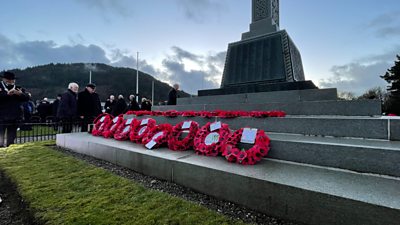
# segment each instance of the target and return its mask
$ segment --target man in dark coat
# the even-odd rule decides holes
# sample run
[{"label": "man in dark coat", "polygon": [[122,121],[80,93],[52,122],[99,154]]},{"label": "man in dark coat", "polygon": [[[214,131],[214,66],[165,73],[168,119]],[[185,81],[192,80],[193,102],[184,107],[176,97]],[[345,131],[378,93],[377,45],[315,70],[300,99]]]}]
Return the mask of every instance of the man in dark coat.
[{"label": "man in dark coat", "polygon": [[114,95],[110,95],[109,99],[107,99],[107,100],[104,107],[106,113],[111,114],[112,114],[113,108],[114,108],[116,104],[115,97]]},{"label": "man in dark coat", "polygon": [[177,91],[179,90],[179,86],[178,84],[174,84],[172,89],[170,91],[168,95],[168,100],[167,105],[176,105],[177,103],[177,99],[178,95]]},{"label": "man in dark coat", "polygon": [[16,137],[16,133],[18,125],[18,122],[22,120],[23,110],[22,103],[28,101],[29,97],[21,87],[15,85],[16,78],[14,73],[10,72],[4,72],[1,76],[2,80],[0,84],[0,148],[4,146],[5,138],[5,134],[7,131],[6,143],[6,147],[14,143]]},{"label": "man in dark coat", "polygon": [[68,86],[68,90],[63,94],[62,94],[57,113],[57,116],[61,121],[63,125],[62,130],[63,133],[70,133],[72,130],[73,124],[72,124],[77,117],[77,95],[79,88],[78,84],[74,83],[70,83]]},{"label": "man in dark coat", "polygon": [[119,95],[118,98],[117,102],[113,109],[112,114],[113,116],[117,116],[126,112],[127,110],[127,103],[126,103],[124,98],[123,95]]},{"label": "man in dark coat", "polygon": [[88,124],[91,124],[98,115],[101,114],[101,104],[99,96],[95,91],[96,87],[96,85],[91,83],[87,85],[84,91],[78,93],[78,114],[81,120],[82,124],[81,131],[84,132],[88,131]]},{"label": "man in dark coat", "polygon": [[139,111],[140,109],[138,102],[136,100],[134,95],[130,95],[129,98],[129,103],[128,110],[131,111]]},{"label": "man in dark coat", "polygon": [[62,94],[58,94],[57,97],[52,104],[52,116],[53,116],[55,121],[57,121],[57,113],[59,105],[61,100]]}]

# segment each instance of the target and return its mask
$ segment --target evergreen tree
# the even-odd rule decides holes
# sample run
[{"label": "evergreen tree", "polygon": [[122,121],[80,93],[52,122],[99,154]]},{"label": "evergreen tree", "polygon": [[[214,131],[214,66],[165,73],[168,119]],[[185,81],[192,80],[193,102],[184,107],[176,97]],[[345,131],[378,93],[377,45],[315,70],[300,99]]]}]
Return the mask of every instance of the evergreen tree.
[{"label": "evergreen tree", "polygon": [[388,113],[393,113],[399,115],[400,115],[400,57],[398,54],[397,57],[397,61],[395,61],[395,65],[386,71],[385,75],[381,76],[389,85],[388,87],[389,99],[386,108]]}]

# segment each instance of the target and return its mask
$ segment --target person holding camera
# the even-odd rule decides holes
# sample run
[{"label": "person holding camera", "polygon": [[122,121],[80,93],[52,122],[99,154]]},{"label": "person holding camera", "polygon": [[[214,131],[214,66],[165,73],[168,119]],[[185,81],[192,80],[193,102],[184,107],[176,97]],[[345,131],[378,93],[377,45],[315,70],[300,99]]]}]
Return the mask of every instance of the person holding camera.
[{"label": "person holding camera", "polygon": [[20,86],[16,86],[16,77],[14,73],[10,72],[4,72],[1,76],[2,80],[0,83],[0,147],[7,147],[14,143],[18,126],[18,124],[22,119],[23,114],[22,103],[28,101],[29,101],[29,96],[25,92]]}]

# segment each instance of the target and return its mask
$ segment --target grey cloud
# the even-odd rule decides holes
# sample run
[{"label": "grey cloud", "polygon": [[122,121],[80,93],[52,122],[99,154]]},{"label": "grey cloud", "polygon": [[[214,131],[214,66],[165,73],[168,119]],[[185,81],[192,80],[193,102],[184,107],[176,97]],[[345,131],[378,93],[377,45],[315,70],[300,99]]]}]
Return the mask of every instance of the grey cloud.
[{"label": "grey cloud", "polygon": [[336,87],[340,91],[349,91],[354,93],[358,95],[362,94],[369,89],[376,87],[385,87],[386,85],[385,81],[379,77],[379,76],[384,74],[388,68],[390,68],[394,63],[396,54],[399,54],[400,50],[400,46],[396,46],[393,50],[380,55],[375,55],[356,60],[347,64],[343,65],[336,65],[331,68],[331,72],[333,73],[333,76],[327,79],[320,80],[319,82],[320,86],[327,88],[328,87]]},{"label": "grey cloud", "polygon": [[[226,52],[214,53],[209,53],[206,55],[197,55],[176,47],[172,47],[173,54],[168,56],[162,61],[163,69],[159,74],[162,79],[167,80],[171,83],[180,83],[180,85],[183,90],[192,94],[197,94],[197,90],[202,89],[218,88],[222,75],[222,71],[226,55]],[[188,59],[195,63],[200,69],[186,69],[183,61],[182,63],[182,58]]]},{"label": "grey cloud", "polygon": [[100,47],[95,45],[90,45],[86,46],[82,45],[64,45],[58,46],[54,41],[35,41],[13,42],[6,37],[0,34],[0,69],[6,69],[21,68],[43,64],[54,63],[63,63],[88,62],[109,63],[109,61],[104,50]]},{"label": "grey cloud", "polygon": [[194,54],[180,48],[175,46],[174,46],[171,48],[175,55],[177,60],[180,61],[182,61],[184,59],[188,59],[196,62],[200,62],[201,58],[198,56]]},{"label": "grey cloud", "polygon": [[194,70],[186,71],[184,68],[184,64],[166,59],[163,61],[163,65],[170,74],[169,79],[172,83],[179,83],[182,89],[187,92],[193,94],[197,94],[197,90],[216,87],[215,83],[206,79],[208,75],[207,71]]},{"label": "grey cloud", "polygon": [[374,32],[377,37],[384,38],[400,36],[400,19],[398,16],[400,13],[400,11],[394,11],[383,14],[382,14],[371,20],[370,22],[366,24],[366,28]]},{"label": "grey cloud", "polygon": [[224,9],[224,5],[220,1],[212,0],[176,0],[178,4],[182,9],[186,18],[193,21],[198,23],[202,23],[207,19],[210,14],[208,13],[212,13],[214,15],[219,13]]},{"label": "grey cloud", "polygon": [[98,10],[101,12],[116,14],[123,17],[128,17],[132,15],[132,9],[131,5],[133,5],[133,1],[121,0],[75,0],[75,1],[88,7],[92,9]]},{"label": "grey cloud", "polygon": [[[106,51],[103,48],[96,45],[59,45],[53,41],[31,41],[15,42],[0,34],[0,70],[4,70],[18,68],[23,68],[52,63],[86,63],[86,70],[97,70],[91,63],[104,63],[114,66],[123,67],[136,68],[136,55],[132,55],[129,51],[113,48]],[[140,59],[138,68],[142,71],[152,75],[161,80],[170,83],[180,83],[183,90],[196,95],[198,89],[206,89],[218,87],[222,76],[222,71],[225,59],[226,52],[210,53],[203,55],[195,54],[175,46],[171,48],[172,54],[166,55],[162,63],[161,67],[156,67],[150,64],[144,59]],[[185,64],[186,60],[190,61],[191,66],[195,65],[194,69]]]}]

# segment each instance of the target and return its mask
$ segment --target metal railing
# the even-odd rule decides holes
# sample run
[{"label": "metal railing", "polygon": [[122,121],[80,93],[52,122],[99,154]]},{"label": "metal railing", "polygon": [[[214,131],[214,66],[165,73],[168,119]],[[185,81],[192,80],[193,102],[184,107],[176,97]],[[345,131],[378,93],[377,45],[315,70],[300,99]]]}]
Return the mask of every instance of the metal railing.
[{"label": "metal railing", "polygon": [[[14,143],[22,143],[42,141],[51,140],[55,140],[57,134],[66,133],[72,133],[81,132],[83,126],[82,122],[33,122],[31,123],[5,124],[0,124],[1,127],[8,127],[12,126],[17,127],[16,137]],[[4,143],[6,143],[7,134],[5,132],[4,137]]]}]

